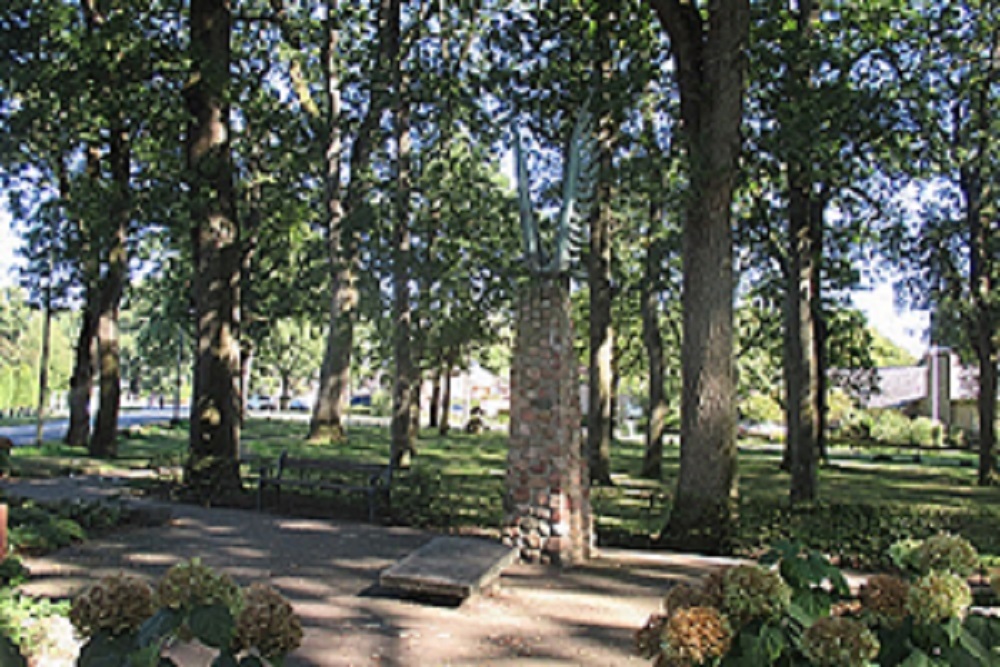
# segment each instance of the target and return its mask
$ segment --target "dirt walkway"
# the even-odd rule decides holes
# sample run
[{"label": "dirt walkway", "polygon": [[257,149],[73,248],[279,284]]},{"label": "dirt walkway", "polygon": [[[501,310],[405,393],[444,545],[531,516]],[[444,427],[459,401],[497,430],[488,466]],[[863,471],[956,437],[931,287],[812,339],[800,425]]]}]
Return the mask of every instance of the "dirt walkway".
[{"label": "dirt walkway", "polygon": [[[580,665],[644,665],[632,652],[632,634],[657,607],[662,593],[671,582],[699,577],[724,561],[674,555],[605,550],[587,566],[567,571],[519,563],[505,572],[498,593],[472,598],[456,609],[403,599],[377,588],[378,573],[434,536],[415,529],[346,522],[296,518],[248,511],[159,504],[173,516],[165,525],[122,533],[28,561],[33,580],[23,588],[30,594],[67,597],[102,575],[124,571],[153,579],[176,562],[196,556],[242,583],[266,580],[284,593],[304,620],[305,643],[286,663],[291,666]],[[96,478],[83,477],[5,483],[6,493],[39,498],[110,496],[121,490],[114,483]],[[152,501],[136,500],[148,506],[157,506]]]}]

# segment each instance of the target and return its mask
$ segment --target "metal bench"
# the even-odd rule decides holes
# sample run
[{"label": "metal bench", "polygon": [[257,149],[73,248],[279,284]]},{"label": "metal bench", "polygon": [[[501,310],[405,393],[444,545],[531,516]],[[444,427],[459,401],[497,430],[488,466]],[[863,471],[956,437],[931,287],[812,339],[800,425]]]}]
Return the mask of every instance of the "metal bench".
[{"label": "metal bench", "polygon": [[271,486],[279,496],[282,488],[309,490],[364,493],[367,497],[369,516],[369,521],[375,521],[379,499],[384,498],[388,507],[393,473],[392,465],[370,463],[338,458],[327,458],[319,459],[292,457],[285,450],[274,465],[261,467],[259,471],[258,488],[258,510],[263,509],[265,490]]}]

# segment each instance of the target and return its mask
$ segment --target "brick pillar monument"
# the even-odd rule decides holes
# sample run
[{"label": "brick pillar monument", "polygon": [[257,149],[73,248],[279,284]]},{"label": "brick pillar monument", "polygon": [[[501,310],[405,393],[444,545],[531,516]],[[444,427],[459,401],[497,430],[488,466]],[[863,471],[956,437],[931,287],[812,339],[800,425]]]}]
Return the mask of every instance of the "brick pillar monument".
[{"label": "brick pillar monument", "polygon": [[504,542],[519,549],[523,560],[574,566],[590,557],[592,524],[586,458],[582,456],[582,437],[578,361],[574,352],[568,280],[560,277],[536,277],[523,287],[517,314],[517,335],[511,377],[510,437],[506,480]]}]

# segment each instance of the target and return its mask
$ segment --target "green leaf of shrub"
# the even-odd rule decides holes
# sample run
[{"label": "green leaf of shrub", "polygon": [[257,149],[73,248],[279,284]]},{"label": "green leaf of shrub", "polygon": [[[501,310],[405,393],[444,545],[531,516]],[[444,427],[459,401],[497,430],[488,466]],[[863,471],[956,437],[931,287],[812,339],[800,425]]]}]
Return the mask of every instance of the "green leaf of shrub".
[{"label": "green leaf of shrub", "polygon": [[[963,627],[959,639],[959,645],[966,651],[981,665],[996,665],[1000,664],[1000,655],[990,650],[989,645],[983,643],[970,627]],[[971,617],[967,620],[972,621],[975,617]],[[1000,619],[993,619],[999,621]]]},{"label": "green leaf of shrub", "polygon": [[26,667],[26,661],[18,649],[7,637],[0,635],[0,664],[5,665],[9,665],[12,667]]},{"label": "green leaf of shrub", "polygon": [[211,662],[211,667],[239,667],[239,664],[230,651],[223,651]]},{"label": "green leaf of shrub", "polygon": [[234,620],[228,608],[222,605],[209,605],[195,608],[190,614],[188,625],[196,638],[208,646],[216,648],[224,648],[229,646],[234,628]]},{"label": "green leaf of shrub", "polygon": [[159,655],[161,648],[161,642],[157,641],[155,644],[147,645],[132,653],[128,657],[128,667],[158,667],[159,663]]},{"label": "green leaf of shrub", "polygon": [[145,621],[138,631],[137,638],[139,646],[143,647],[150,646],[174,632],[181,624],[184,616],[175,610],[165,608],[159,610],[156,614]]},{"label": "green leaf of shrub", "polygon": [[132,637],[125,636],[116,638],[103,634],[98,634],[91,638],[82,648],[78,658],[77,667],[125,667],[128,655],[135,647]]}]

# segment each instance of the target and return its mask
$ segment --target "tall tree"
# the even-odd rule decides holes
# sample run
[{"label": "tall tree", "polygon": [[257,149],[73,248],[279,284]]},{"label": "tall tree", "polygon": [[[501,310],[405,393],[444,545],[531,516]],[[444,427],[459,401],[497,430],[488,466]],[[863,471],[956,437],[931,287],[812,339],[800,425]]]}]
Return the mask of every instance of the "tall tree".
[{"label": "tall tree", "polygon": [[684,137],[690,176],[690,189],[683,226],[683,379],[681,421],[681,462],[674,508],[664,532],[667,541],[716,550],[721,548],[733,522],[737,489],[733,355],[733,316],[732,203],[738,168],[744,87],[744,56],[749,26],[749,2],[745,0],[710,0],[706,7],[674,0],[648,0],[670,38],[677,73]]},{"label": "tall tree", "polygon": [[191,238],[195,268],[193,290],[197,331],[197,348],[194,372],[194,395],[192,403],[189,458],[185,470],[185,482],[203,499],[240,489],[238,462],[241,411],[239,396],[240,352],[238,343],[239,311],[239,285],[241,265],[240,229],[236,214],[233,188],[227,95],[230,61],[231,9],[227,0],[192,0],[189,12],[191,73],[184,93],[190,118],[186,144],[190,187]]},{"label": "tall tree", "polygon": [[340,59],[336,46],[341,43],[336,7],[330,4],[327,9],[326,50],[323,60],[327,102],[326,135],[326,191],[328,215],[326,229],[330,267],[330,301],[329,324],[317,398],[310,423],[309,437],[313,440],[336,439],[343,437],[343,412],[349,397],[351,360],[354,343],[354,329],[358,314],[357,270],[359,259],[358,233],[372,217],[366,199],[371,181],[371,157],[383,116],[391,100],[388,94],[390,40],[388,32],[392,0],[379,0],[375,19],[377,47],[368,72],[368,106],[352,138],[349,172],[350,181],[343,196],[340,173],[341,145],[344,139],[340,106]]},{"label": "tall tree", "polygon": [[[1000,345],[1000,220],[1000,156],[998,98],[1000,87],[1000,8],[994,1],[969,2],[959,8],[930,5],[914,19],[909,33],[912,52],[905,64],[914,65],[914,108],[926,149],[928,186],[922,192],[920,218],[907,248],[915,301],[936,311],[934,336],[937,342],[954,342],[974,356],[978,369],[979,462],[977,482],[983,486],[997,482],[996,426]],[[949,329],[962,332],[962,336],[947,336]]]},{"label": "tall tree", "polygon": [[590,234],[588,261],[590,358],[589,363],[587,444],[591,483],[611,485],[610,455],[613,423],[612,418],[614,329],[612,322],[612,287],[613,185],[613,152],[616,139],[616,129],[610,86],[613,64],[611,27],[616,19],[611,3],[603,0],[597,3],[594,79],[597,96],[594,104],[598,108],[597,175],[593,206],[589,216]]},{"label": "tall tree", "polygon": [[409,90],[409,74],[406,70],[402,41],[403,6],[401,0],[392,0],[389,17],[389,52],[393,75],[393,103],[395,154],[395,171],[392,242],[393,350],[394,367],[391,430],[392,461],[398,465],[407,465],[414,451],[413,434],[414,405],[417,380],[412,348],[412,308],[410,291],[412,242],[411,237],[412,155],[411,116]]},{"label": "tall tree", "polygon": [[[786,425],[791,477],[790,499],[792,503],[813,501],[817,493],[817,469],[821,432],[821,369],[818,353],[823,343],[817,332],[820,314],[819,292],[825,201],[816,192],[814,172],[816,168],[810,142],[801,131],[807,123],[808,114],[799,103],[785,106],[799,112],[778,119],[788,133],[796,135],[796,149],[788,151],[787,166],[788,227],[784,363],[786,388]],[[814,75],[809,58],[801,55],[807,52],[819,9],[814,0],[802,0],[792,13],[797,47],[786,50],[790,56],[785,73],[787,98],[797,100],[811,99],[807,94]]]}]

